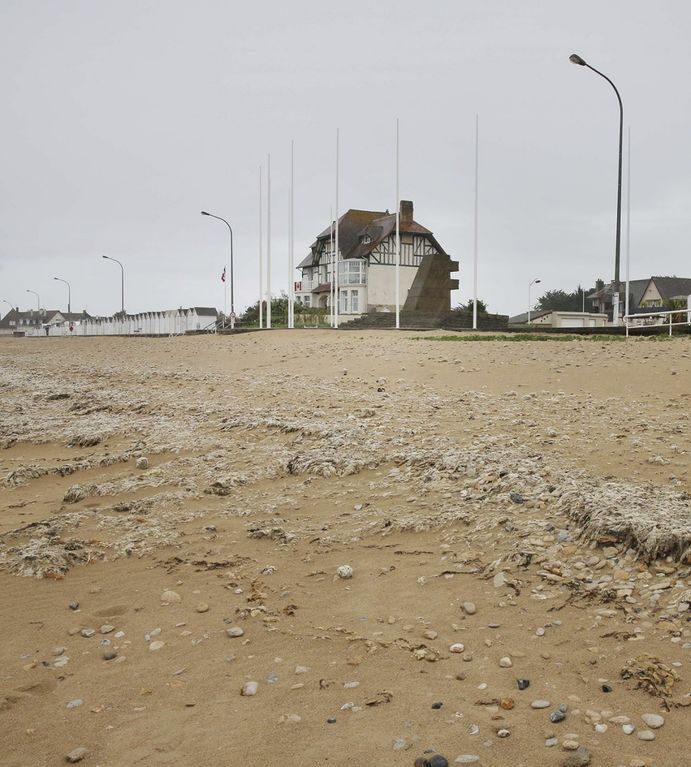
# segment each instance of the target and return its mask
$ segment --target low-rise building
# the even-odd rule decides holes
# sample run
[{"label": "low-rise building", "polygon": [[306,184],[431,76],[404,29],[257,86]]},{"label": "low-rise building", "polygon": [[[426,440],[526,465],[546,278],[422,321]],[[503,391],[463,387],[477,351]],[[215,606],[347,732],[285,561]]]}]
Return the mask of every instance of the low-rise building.
[{"label": "low-rise building", "polygon": [[[630,314],[646,312],[656,308],[671,308],[672,301],[685,301],[691,293],[691,278],[652,276],[648,278],[629,281],[629,310]],[[614,292],[612,282],[587,297],[597,311],[604,312],[611,317]],[[621,317],[625,314],[626,281],[621,281],[619,288],[619,309]]]},{"label": "low-rise building", "polygon": [[[338,261],[338,313],[350,319],[368,312],[394,312],[396,308],[395,268],[396,264],[396,215],[388,212],[349,209],[338,221],[339,256]],[[458,280],[450,278],[450,273],[458,271],[458,262],[452,261],[429,229],[417,223],[413,217],[413,202],[401,201],[399,224],[400,240],[399,294],[401,311],[440,312],[450,311],[450,291],[458,288]],[[297,266],[302,276],[295,286],[296,298],[306,306],[330,310],[334,267],[335,224],[322,231],[311,246],[309,255]]]},{"label": "low-rise building", "polygon": [[12,308],[0,321],[0,335],[11,335],[15,333],[33,334],[44,333],[47,327],[49,333],[63,327],[74,326],[90,316],[87,312],[76,313],[64,312],[57,310],[37,310],[21,311],[17,308]]},{"label": "low-rise building", "polygon": [[[604,327],[607,323],[607,315],[602,313],[579,312],[555,310],[537,310],[530,313],[530,325],[544,326],[558,328],[585,328]],[[528,324],[528,312],[509,318],[509,324]]]}]

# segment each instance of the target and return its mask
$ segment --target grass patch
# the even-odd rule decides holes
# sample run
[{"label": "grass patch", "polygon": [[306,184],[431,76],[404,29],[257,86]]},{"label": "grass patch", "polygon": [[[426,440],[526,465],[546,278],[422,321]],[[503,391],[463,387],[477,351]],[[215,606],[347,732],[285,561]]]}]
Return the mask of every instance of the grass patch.
[{"label": "grass patch", "polygon": [[480,342],[500,341],[505,342],[522,342],[526,341],[533,342],[555,341],[562,342],[585,341],[620,342],[628,340],[623,336],[613,335],[592,335],[558,334],[523,333],[507,334],[460,334],[451,335],[420,337],[413,337],[412,340],[421,341]]}]

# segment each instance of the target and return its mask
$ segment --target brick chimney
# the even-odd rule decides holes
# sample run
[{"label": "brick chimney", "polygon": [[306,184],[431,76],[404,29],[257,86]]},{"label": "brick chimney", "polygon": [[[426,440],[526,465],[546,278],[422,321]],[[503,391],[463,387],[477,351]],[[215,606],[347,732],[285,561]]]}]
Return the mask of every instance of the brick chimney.
[{"label": "brick chimney", "polygon": [[401,225],[408,224],[412,224],[413,220],[413,201],[400,200],[400,221]]}]

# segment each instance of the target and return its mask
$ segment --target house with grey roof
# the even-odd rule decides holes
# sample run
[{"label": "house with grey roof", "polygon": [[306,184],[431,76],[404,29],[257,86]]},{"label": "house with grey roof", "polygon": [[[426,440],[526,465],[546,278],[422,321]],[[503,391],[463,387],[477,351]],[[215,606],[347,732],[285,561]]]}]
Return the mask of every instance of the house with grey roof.
[{"label": "house with grey roof", "polygon": [[[337,224],[339,245],[338,263],[339,315],[346,319],[353,319],[367,312],[394,312],[396,308],[395,268],[396,264],[396,215],[388,212],[350,209],[333,224],[322,231],[311,246],[309,254],[298,266],[302,276],[295,286],[296,298],[306,306],[330,309],[334,271],[335,229]],[[412,201],[401,201],[399,222],[400,244],[399,292],[401,311],[412,312],[440,313],[450,311],[450,291],[458,288],[458,279],[451,279],[450,274],[458,270],[458,261],[452,261],[429,229],[414,221]]]},{"label": "house with grey roof", "polygon": [[85,311],[80,313],[70,313],[57,310],[37,310],[21,311],[17,308],[12,308],[0,321],[0,335],[11,335],[17,333],[33,334],[46,328],[54,328],[64,325],[74,325],[90,317]]},{"label": "house with grey roof", "polygon": [[[673,301],[686,301],[691,292],[691,278],[653,276],[649,278],[629,281],[629,310],[630,314],[643,313],[652,309],[669,307]],[[607,313],[610,317],[612,312],[613,284],[611,283],[587,297],[597,311]],[[625,309],[626,282],[622,281],[620,285],[620,311],[623,316]]]}]

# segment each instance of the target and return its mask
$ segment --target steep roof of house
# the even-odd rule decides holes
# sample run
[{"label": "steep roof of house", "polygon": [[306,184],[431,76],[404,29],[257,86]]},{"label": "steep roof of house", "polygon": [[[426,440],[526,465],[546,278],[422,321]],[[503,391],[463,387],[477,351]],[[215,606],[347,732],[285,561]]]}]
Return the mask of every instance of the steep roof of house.
[{"label": "steep roof of house", "polygon": [[[342,259],[365,258],[384,240],[396,231],[396,213],[350,209],[338,220],[339,249]],[[440,252],[444,252],[439,243],[435,240],[431,231],[413,220],[406,221],[402,215],[399,222],[399,230],[401,234],[423,234],[429,237]],[[331,225],[320,233],[310,248],[310,253],[296,267],[303,268],[314,264],[319,242],[331,238]]]},{"label": "steep roof of house", "polygon": [[691,278],[666,277],[654,276],[651,278],[658,291],[663,299],[669,299],[691,295]]}]

